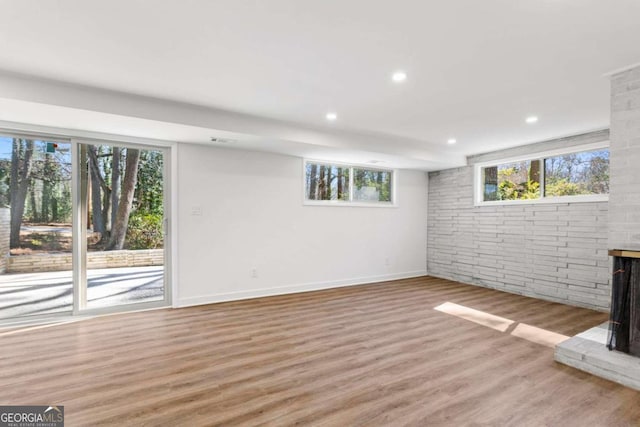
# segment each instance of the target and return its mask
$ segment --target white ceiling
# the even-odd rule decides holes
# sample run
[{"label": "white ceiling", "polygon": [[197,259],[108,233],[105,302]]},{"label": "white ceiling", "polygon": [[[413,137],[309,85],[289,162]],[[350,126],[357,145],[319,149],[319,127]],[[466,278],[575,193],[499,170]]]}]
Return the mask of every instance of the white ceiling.
[{"label": "white ceiling", "polygon": [[[462,156],[607,127],[609,122],[609,83],[604,73],[640,61],[640,0],[449,0],[445,1],[299,0],[165,0],[161,1],[123,0],[95,1],[79,0],[0,0],[4,23],[0,27],[0,69],[60,81],[181,102],[267,118],[334,133],[369,135],[387,142],[391,150],[398,140],[423,145],[445,164],[456,165]],[[406,71],[409,79],[401,85],[390,82],[390,74],[398,68]],[[331,109],[340,116],[334,124],[325,123],[324,114]],[[530,115],[540,116],[537,125],[527,125],[523,120]],[[459,143],[449,147],[445,141],[454,136]],[[30,122],[42,122],[36,117],[29,117]]]}]

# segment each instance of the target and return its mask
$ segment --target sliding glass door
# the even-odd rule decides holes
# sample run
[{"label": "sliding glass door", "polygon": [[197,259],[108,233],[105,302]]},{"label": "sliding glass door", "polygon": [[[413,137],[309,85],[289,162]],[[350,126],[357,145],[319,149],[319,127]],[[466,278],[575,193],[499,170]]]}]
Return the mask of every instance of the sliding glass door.
[{"label": "sliding glass door", "polygon": [[76,146],[78,161],[81,167],[78,173],[78,228],[85,232],[79,237],[77,251],[77,297],[76,312],[111,312],[133,307],[138,308],[160,306],[169,303],[165,272],[165,210],[166,150],[156,147],[78,141]]},{"label": "sliding glass door", "polygon": [[104,142],[0,135],[0,321],[36,315],[50,315],[56,313],[88,313],[111,312],[168,305],[170,301],[165,271],[166,252],[168,247],[166,233],[168,148]]},{"label": "sliding glass door", "polygon": [[72,268],[73,233],[72,224],[72,175],[71,142],[25,135],[8,135],[0,135],[0,321],[27,316],[47,315],[71,312],[73,299]]}]

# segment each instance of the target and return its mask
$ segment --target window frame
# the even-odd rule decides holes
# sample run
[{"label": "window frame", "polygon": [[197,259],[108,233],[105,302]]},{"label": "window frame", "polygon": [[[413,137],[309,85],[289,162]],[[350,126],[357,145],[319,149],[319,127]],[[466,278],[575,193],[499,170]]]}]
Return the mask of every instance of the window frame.
[{"label": "window frame", "polygon": [[[505,158],[500,158],[493,160],[474,163],[474,183],[473,187],[474,195],[474,206],[489,206],[510,205],[533,204],[556,204],[571,203],[594,202],[601,202],[609,200],[609,194],[572,195],[570,196],[545,196],[545,165],[544,160],[548,158],[576,153],[607,149],[611,148],[608,140],[595,143],[585,144],[533,153],[525,155]],[[482,174],[483,168],[505,164],[526,161],[533,161],[536,160],[541,161],[540,176],[540,198],[536,199],[504,200],[486,201],[482,199],[484,195],[482,181]]]},{"label": "window frame", "polygon": [[[354,207],[367,207],[390,208],[398,207],[396,190],[397,188],[397,170],[393,168],[380,167],[376,165],[353,163],[338,162],[325,160],[310,159],[304,158],[302,164],[302,198],[304,206],[331,206]],[[307,199],[306,188],[306,170],[308,164],[315,164],[329,166],[336,166],[349,169],[349,200],[313,200]],[[353,201],[354,191],[354,169],[364,169],[379,172],[389,172],[391,175],[391,183],[390,187],[391,197],[391,202],[380,201],[376,202],[368,201]]]}]

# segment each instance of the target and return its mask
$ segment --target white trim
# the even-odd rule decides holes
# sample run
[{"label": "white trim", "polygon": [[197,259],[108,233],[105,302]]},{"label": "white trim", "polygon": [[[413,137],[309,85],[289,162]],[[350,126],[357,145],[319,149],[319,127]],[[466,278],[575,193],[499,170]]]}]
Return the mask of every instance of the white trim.
[{"label": "white trim", "polygon": [[53,327],[100,317],[113,316],[123,314],[156,310],[170,309],[170,307],[164,306],[149,307],[143,308],[135,304],[123,305],[123,307],[132,308],[116,312],[99,312],[85,313],[74,315],[70,312],[52,313],[53,314],[23,316],[11,318],[0,319],[0,336],[11,335],[15,333],[23,333],[32,330]]},{"label": "white trim", "polygon": [[365,207],[386,208],[396,208],[399,206],[391,202],[353,202],[333,200],[306,200],[306,197],[302,204],[305,206],[311,206],[334,207],[360,207],[367,208]]},{"label": "white trim", "polygon": [[611,77],[615,75],[635,68],[640,67],[640,62],[632,64],[610,71],[603,74],[603,77]]},{"label": "white trim", "polygon": [[[77,268],[77,283],[74,279],[74,291],[76,292],[74,300],[74,314],[108,314],[126,311],[128,306],[136,306],[131,310],[150,308],[156,308],[171,307],[173,299],[173,281],[174,277],[172,265],[174,253],[172,235],[165,234],[163,273],[163,299],[158,301],[124,304],[95,308],[89,308],[87,299],[88,289],[86,258],[87,251],[86,246],[87,239],[86,234],[87,226],[86,221],[88,209],[88,202],[86,194],[80,194],[79,205],[73,210],[81,209],[78,241],[82,245],[78,247],[78,262],[73,264],[74,272]],[[142,144],[131,142],[109,141],[78,137],[72,139],[72,143],[79,147],[94,144],[105,145],[144,150],[153,150],[162,152],[164,161],[163,176],[163,225],[168,224],[171,229],[172,222],[164,223],[165,218],[170,220],[168,207],[169,201],[173,202],[171,183],[172,175],[167,173],[171,171],[170,167],[172,148],[177,143],[158,145]],[[88,179],[88,175],[79,181],[86,183]],[[84,174],[88,174],[88,169],[83,169]],[[81,161],[76,163],[80,168]],[[79,300],[77,305],[75,300]]]},{"label": "white trim", "polygon": [[[398,207],[397,191],[398,169],[383,167],[377,167],[377,165],[328,161],[314,159],[302,158],[302,206],[346,207],[359,207],[394,208]],[[308,200],[306,197],[306,167],[308,163],[330,166],[338,166],[350,169],[349,178],[349,201],[337,200]],[[354,187],[353,182],[354,178],[353,169],[366,169],[372,171],[391,172],[391,202],[383,202],[353,201],[353,195]]]},{"label": "white trim", "polygon": [[348,163],[344,162],[323,160],[314,158],[303,158],[303,167],[308,163],[313,163],[325,165],[336,166],[340,166],[352,168],[365,168],[370,170],[379,171],[387,171],[394,172],[397,170],[394,168],[379,166],[377,164],[357,163]]},{"label": "white trim", "polygon": [[[540,185],[541,197],[537,199],[506,200],[488,201],[483,200],[483,191],[481,183],[482,179],[482,169],[486,167],[531,160],[543,160],[546,158],[568,154],[592,151],[600,149],[609,148],[611,142],[607,140],[599,142],[572,146],[559,149],[549,150],[527,154],[522,156],[503,158],[480,162],[473,164],[473,178],[474,206],[489,206],[535,204],[551,204],[594,202],[599,202],[608,201],[610,195],[606,194],[583,195],[552,197],[545,197],[542,195],[544,190],[544,182]],[[544,175],[544,163],[541,166],[542,175]]]},{"label": "white trim", "polygon": [[72,207],[73,211],[72,228],[72,263],[73,315],[79,315],[86,308],[88,283],[87,282],[87,262],[86,258],[87,244],[87,201],[88,168],[82,168],[83,160],[86,155],[86,147],[77,141],[72,139],[71,143],[72,149]]},{"label": "white trim", "polygon": [[[466,155],[467,165],[471,165],[478,163],[492,161],[496,159],[500,160],[504,158],[513,157],[505,153],[507,153],[519,150],[531,150],[521,155],[530,155],[527,153],[545,152],[548,150],[541,147],[557,145],[566,145],[567,148],[576,147],[589,144],[584,142],[585,139],[596,139],[595,143],[605,142],[609,140],[609,134],[608,136],[609,127],[599,127],[597,128],[589,129],[577,134],[575,133],[561,134],[551,139],[530,141],[514,146],[487,152],[482,152]],[[605,138],[603,134],[603,132],[607,134]],[[488,160],[477,160],[485,158]]]},{"label": "white trim", "polygon": [[358,278],[334,281],[310,283],[306,284],[270,288],[266,288],[235,292],[212,294],[195,297],[190,297],[179,300],[175,307],[185,307],[248,299],[297,293],[307,292],[360,285],[379,282],[412,278],[426,276],[426,270],[418,270],[409,272]]},{"label": "white trim", "polygon": [[487,166],[493,166],[500,164],[539,159],[546,157],[550,157],[595,150],[605,148],[609,148],[610,144],[609,140],[599,142],[572,146],[559,149],[541,151],[537,152],[529,153],[525,155],[508,157],[474,163],[474,166],[486,167]]},{"label": "white trim", "polygon": [[157,309],[161,309],[172,308],[165,299],[156,301],[127,303],[118,305],[90,308],[85,308],[75,315],[84,316],[115,315],[120,313],[142,311]]},{"label": "white trim", "polygon": [[513,205],[546,204],[559,204],[584,203],[605,202],[609,200],[609,194],[594,194],[592,195],[579,195],[555,197],[544,197],[537,199],[507,200],[485,201],[475,204],[475,206],[494,206]]},{"label": "white trim", "polygon": [[20,131],[4,128],[0,128],[0,134],[4,137],[14,138],[29,139],[39,138],[42,142],[54,142],[66,144],[71,144],[71,138],[55,135],[48,133],[36,132]]},{"label": "white trim", "polygon": [[[169,225],[170,249],[170,276],[171,306],[176,307],[179,296],[178,277],[178,271],[179,265],[178,260],[179,256],[178,245],[178,226],[179,222],[178,207],[179,200],[178,189],[178,169],[179,143],[173,143],[170,147],[170,179],[168,183],[170,186],[170,194],[171,200],[169,212]],[[165,275],[167,265],[165,260]]]},{"label": "white trim", "polygon": [[0,121],[0,134],[8,133],[9,136],[13,134],[37,136],[42,138],[61,139],[66,141],[70,141],[75,138],[81,139],[85,142],[90,143],[94,142],[103,143],[135,144],[139,145],[161,147],[169,147],[176,142],[174,141],[145,138],[89,131],[74,129],[70,129],[6,121]]}]

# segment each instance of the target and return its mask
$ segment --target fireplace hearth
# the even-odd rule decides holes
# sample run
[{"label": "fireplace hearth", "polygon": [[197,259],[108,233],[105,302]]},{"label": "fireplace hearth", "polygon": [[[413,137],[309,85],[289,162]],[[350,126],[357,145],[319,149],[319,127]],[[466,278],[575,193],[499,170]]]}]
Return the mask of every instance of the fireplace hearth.
[{"label": "fireplace hearth", "polygon": [[640,391],[640,251],[630,250],[610,250],[609,255],[613,257],[612,297],[611,302],[610,321],[585,331],[562,342],[556,346],[554,356],[556,361],[592,374],[624,385]]},{"label": "fireplace hearth", "polygon": [[613,266],[612,289],[609,329],[607,344],[608,350],[615,350],[635,356],[640,358],[640,251],[622,250],[610,250],[609,255],[613,257]]}]

